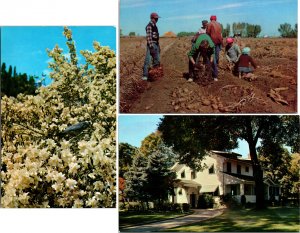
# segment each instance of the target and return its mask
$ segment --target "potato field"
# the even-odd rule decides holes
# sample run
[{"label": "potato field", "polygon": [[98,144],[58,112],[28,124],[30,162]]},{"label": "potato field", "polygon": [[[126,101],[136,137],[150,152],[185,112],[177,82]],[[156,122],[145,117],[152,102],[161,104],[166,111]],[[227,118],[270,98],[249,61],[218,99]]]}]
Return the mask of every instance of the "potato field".
[{"label": "potato field", "polygon": [[232,74],[227,64],[225,57],[223,48],[220,54],[219,73],[219,81],[199,82],[187,82],[188,66],[188,60],[187,53],[191,48],[191,37],[171,38],[160,38],[161,54],[161,62],[164,72],[164,76],[158,80],[151,82],[141,80],[145,54],[146,52],[146,39],[143,37],[125,37],[120,39],[120,112],[123,113],[295,113],[297,109],[297,39],[273,38],[243,38],[238,41],[241,48],[247,46],[251,48],[251,55],[256,61],[259,66],[254,73],[254,78],[248,79],[240,79]]}]

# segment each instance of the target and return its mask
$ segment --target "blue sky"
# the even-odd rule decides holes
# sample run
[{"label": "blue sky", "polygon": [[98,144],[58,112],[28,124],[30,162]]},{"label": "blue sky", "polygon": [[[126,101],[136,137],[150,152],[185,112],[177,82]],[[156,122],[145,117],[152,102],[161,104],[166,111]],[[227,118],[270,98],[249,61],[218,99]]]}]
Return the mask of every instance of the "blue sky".
[{"label": "blue sky", "polygon": [[[47,48],[51,50],[55,47],[56,43],[67,55],[68,51],[66,44],[66,40],[63,34],[63,26],[6,26],[1,28],[1,61],[6,63],[7,68],[11,65],[16,67],[18,73],[26,73],[29,75],[35,75],[42,78],[42,73],[49,74],[48,63],[50,61],[46,51]],[[104,46],[109,46],[112,50],[116,51],[116,28],[109,26],[71,26],[70,28],[72,32],[78,54],[80,50],[87,50],[94,51],[93,46],[93,41],[97,41]],[[51,80],[47,78],[45,85],[49,84]],[[79,57],[79,63],[85,61]]]},{"label": "blue sky", "polygon": [[216,15],[218,21],[225,26],[228,22],[231,26],[233,22],[243,22],[261,25],[262,29],[261,35],[279,36],[278,29],[280,24],[287,22],[294,26],[297,21],[297,0],[247,0],[243,1],[239,0],[216,0],[212,1],[196,0],[163,0],[159,1],[151,0],[120,0],[120,27],[124,35],[128,35],[129,32],[135,32],[140,35],[145,35],[145,27],[149,20],[150,12],[157,12],[161,17],[158,22],[158,26],[160,34],[170,31],[177,33],[183,31],[197,31],[201,25],[201,21],[205,19],[209,20],[210,15]]},{"label": "blue sky", "polygon": [[[119,143],[128,143],[134,146],[139,147],[141,146],[141,141],[147,136],[153,132],[156,132],[158,124],[163,115],[119,115],[118,122],[119,122],[118,127],[118,131]],[[248,148],[248,144],[244,141],[239,141],[239,148],[232,151],[240,154],[244,157],[247,157],[249,151]]]}]

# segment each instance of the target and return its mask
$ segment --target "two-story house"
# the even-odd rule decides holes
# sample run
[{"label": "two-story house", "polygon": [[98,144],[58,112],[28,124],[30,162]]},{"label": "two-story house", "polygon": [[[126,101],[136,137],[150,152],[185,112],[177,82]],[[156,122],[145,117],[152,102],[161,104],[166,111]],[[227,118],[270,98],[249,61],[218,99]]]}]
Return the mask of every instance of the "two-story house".
[{"label": "two-story house", "polygon": [[[196,207],[199,196],[204,193],[210,193],[217,199],[219,196],[229,194],[234,197],[240,202],[241,195],[245,195],[246,199],[246,202],[254,203],[256,201],[255,190],[255,183],[254,181],[252,164],[251,160],[242,158],[239,154],[231,152],[211,151],[204,159],[202,162],[205,168],[201,171],[195,171],[185,165],[176,163],[171,169],[176,172],[177,178],[174,196],[170,197],[170,201],[174,203],[189,203],[192,207]],[[279,199],[279,186],[275,184],[269,179],[264,182],[266,187],[265,192],[266,200],[270,199],[270,195],[274,195],[277,200]]]}]

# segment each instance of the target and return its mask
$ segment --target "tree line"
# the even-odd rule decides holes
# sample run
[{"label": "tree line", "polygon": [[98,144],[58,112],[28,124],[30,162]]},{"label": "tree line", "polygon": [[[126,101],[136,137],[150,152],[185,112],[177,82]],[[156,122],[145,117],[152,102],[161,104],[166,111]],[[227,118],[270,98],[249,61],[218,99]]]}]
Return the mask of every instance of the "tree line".
[{"label": "tree line", "polygon": [[1,96],[5,96],[4,95],[16,97],[19,93],[22,93],[28,95],[34,95],[36,90],[41,84],[38,84],[34,81],[39,78],[31,75],[27,75],[26,73],[17,73],[16,67],[12,68],[11,64],[7,70],[6,63],[2,63],[1,68]]},{"label": "tree line", "polygon": [[[237,23],[235,22],[231,24],[233,25],[227,24],[224,27],[221,23],[222,31],[222,36],[224,37],[228,37],[231,35],[238,35],[242,37],[254,38],[258,37],[262,30],[261,25],[245,23],[246,22],[239,22]],[[294,28],[292,28],[291,24],[285,23],[284,24],[280,24],[278,31],[279,32],[281,37],[288,38],[297,38],[297,22],[294,26]],[[178,37],[191,36],[196,34],[196,32],[180,32],[176,34]]]}]

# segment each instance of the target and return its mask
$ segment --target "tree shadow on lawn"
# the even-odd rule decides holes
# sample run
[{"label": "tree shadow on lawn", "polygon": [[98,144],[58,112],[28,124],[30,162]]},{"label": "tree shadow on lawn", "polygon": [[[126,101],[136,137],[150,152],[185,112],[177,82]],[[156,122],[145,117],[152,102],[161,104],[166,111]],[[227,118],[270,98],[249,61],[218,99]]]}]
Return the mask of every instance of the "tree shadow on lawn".
[{"label": "tree shadow on lawn", "polygon": [[184,216],[188,214],[191,214],[192,212],[185,213],[171,212],[173,211],[167,212],[152,212],[154,213],[148,212],[131,211],[127,212],[119,212],[119,227],[122,228],[133,226],[146,224],[154,222],[167,220],[173,218]]},{"label": "tree shadow on lawn", "polygon": [[256,232],[265,231],[267,232],[290,231],[296,232],[299,231],[299,222],[298,218],[299,214],[298,209],[270,208],[269,209],[260,211],[248,209],[230,210],[225,211],[222,215],[212,219],[185,226],[167,230],[170,231],[177,231],[208,232],[212,231],[215,232],[248,232],[252,231]]}]

